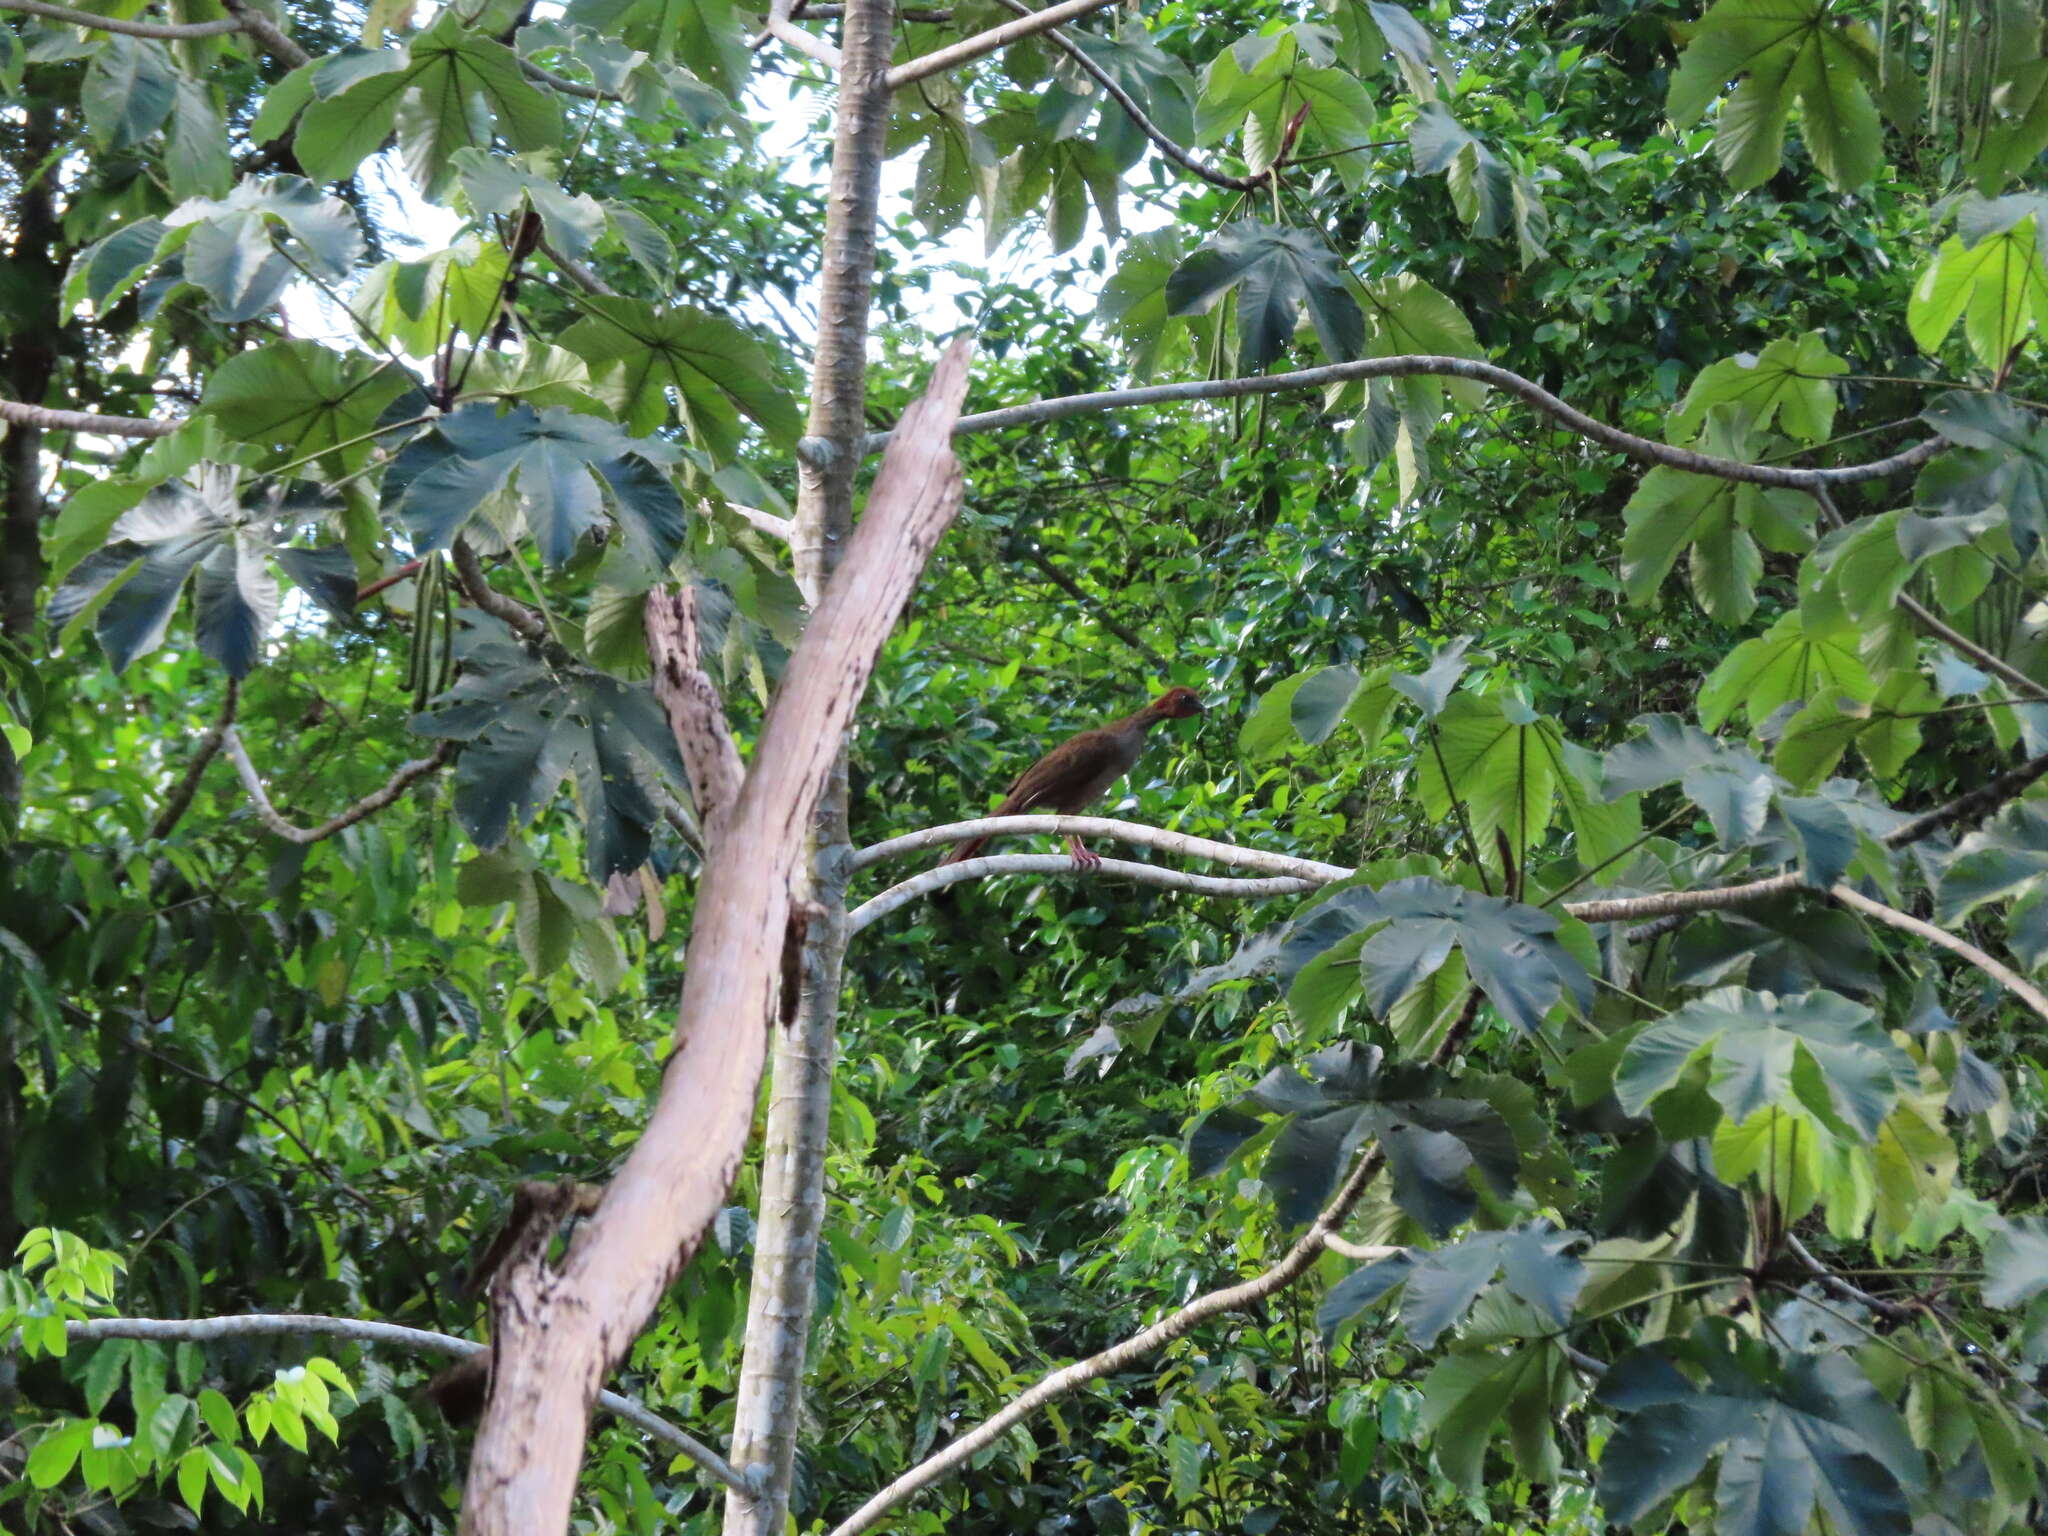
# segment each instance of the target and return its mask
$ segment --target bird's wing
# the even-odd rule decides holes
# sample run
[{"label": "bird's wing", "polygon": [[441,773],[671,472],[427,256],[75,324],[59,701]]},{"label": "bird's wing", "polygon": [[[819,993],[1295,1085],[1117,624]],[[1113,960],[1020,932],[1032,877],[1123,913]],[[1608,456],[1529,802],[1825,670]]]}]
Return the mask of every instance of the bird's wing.
[{"label": "bird's wing", "polygon": [[1017,779],[993,815],[1014,815],[1045,804],[1074,809],[1083,804],[1129,765],[1123,762],[1119,739],[1105,729],[1084,730],[1046,754]]}]

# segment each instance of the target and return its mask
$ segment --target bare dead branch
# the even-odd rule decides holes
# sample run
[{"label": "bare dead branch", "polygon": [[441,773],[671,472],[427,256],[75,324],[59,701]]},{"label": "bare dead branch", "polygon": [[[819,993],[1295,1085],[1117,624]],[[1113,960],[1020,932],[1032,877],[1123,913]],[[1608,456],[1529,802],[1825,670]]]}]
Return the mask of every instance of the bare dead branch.
[{"label": "bare dead branch", "polygon": [[113,437],[156,438],[171,435],[182,423],[53,408],[0,398],[0,420],[37,430],[82,433]]},{"label": "bare dead branch", "polygon": [[951,344],[876,480],[863,515],[776,692],[723,843],[700,884],[672,1053],[649,1123],[591,1218],[578,1230],[559,1268],[506,1277],[493,1293],[494,1380],[471,1460],[461,1526],[468,1536],[560,1531],[566,1527],[590,1403],[674,1276],[696,1251],[738,1171],[752,1122],[803,839],[879,652],[939,537],[957,513],[963,484],[948,438],[966,388],[971,338]]},{"label": "bare dead branch", "polygon": [[888,89],[893,90],[997,52],[1007,45],[1105,8],[1115,0],[1065,0],[1060,4],[986,30],[891,69],[885,78]]},{"label": "bare dead branch", "polygon": [[[1049,422],[1087,413],[1147,405],[1284,393],[1373,378],[1436,376],[1464,378],[1499,388],[1540,409],[1571,431],[1635,460],[1735,482],[1804,490],[1876,479],[1919,466],[1941,449],[1941,439],[1930,439],[1890,457],[1861,465],[1817,470],[1721,459],[1632,434],[1584,414],[1530,379],[1490,363],[1442,355],[1408,355],[1346,362],[1284,373],[1159,385],[1058,397],[961,417],[954,430],[962,434]],[[863,443],[869,453],[886,443],[887,432],[870,434]]]},{"label": "bare dead branch", "polygon": [[259,820],[269,832],[287,842],[304,846],[325,840],[394,803],[408,787],[454,760],[459,744],[441,741],[429,756],[402,764],[384,786],[317,827],[302,828],[286,820],[273,804],[235,727],[230,723],[224,727],[222,745],[252,803]]},{"label": "bare dead branch", "polygon": [[[324,1336],[397,1347],[410,1352],[467,1356],[487,1351],[488,1345],[447,1334],[382,1322],[315,1314],[242,1314],[189,1320],[121,1317],[67,1321],[66,1336],[73,1341],[88,1342],[112,1338],[204,1343],[227,1339],[265,1337]],[[729,1487],[744,1488],[744,1481],[718,1453],[631,1399],[606,1390],[598,1399],[603,1408],[693,1461],[709,1475]]]},{"label": "bare dead branch", "polygon": [[715,855],[746,776],[719,693],[702,668],[699,654],[695,589],[687,584],[676,590],[655,589],[645,602],[645,626],[655,694],[663,706],[689,778],[704,850]]}]

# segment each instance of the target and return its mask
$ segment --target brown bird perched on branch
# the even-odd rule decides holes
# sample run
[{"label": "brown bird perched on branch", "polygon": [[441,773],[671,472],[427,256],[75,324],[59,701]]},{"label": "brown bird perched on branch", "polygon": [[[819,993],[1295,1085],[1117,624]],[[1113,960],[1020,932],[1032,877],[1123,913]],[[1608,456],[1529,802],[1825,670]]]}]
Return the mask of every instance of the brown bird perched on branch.
[{"label": "brown bird perched on branch", "polygon": [[[1080,732],[1048,752],[1014,782],[991,816],[1018,815],[1037,808],[1063,815],[1079,815],[1137,763],[1150,727],[1161,720],[1185,718],[1203,714],[1203,705],[1192,689],[1174,686],[1137,711],[1110,724]],[[965,840],[950,850],[941,865],[975,857],[992,839],[986,836]],[[1101,863],[1100,856],[1088,850],[1079,837],[1070,834],[1064,839],[1078,866],[1091,869]]]}]

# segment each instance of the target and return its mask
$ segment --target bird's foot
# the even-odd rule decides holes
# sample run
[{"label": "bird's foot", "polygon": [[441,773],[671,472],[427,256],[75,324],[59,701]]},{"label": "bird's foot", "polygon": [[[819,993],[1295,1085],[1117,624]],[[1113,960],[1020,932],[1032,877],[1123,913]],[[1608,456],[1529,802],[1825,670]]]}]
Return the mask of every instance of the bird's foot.
[{"label": "bird's foot", "polygon": [[1068,846],[1077,868],[1089,871],[1099,868],[1103,861],[1101,856],[1090,850],[1078,838],[1068,838]]}]

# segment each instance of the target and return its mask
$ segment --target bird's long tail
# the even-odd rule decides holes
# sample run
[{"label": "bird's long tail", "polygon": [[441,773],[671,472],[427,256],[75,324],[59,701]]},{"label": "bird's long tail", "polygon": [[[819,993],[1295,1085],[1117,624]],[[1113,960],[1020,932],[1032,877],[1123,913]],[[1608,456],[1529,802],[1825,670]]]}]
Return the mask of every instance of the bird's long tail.
[{"label": "bird's long tail", "polygon": [[957,844],[938,862],[941,866],[966,860],[977,856],[986,849],[991,840],[989,837],[976,837]]}]

